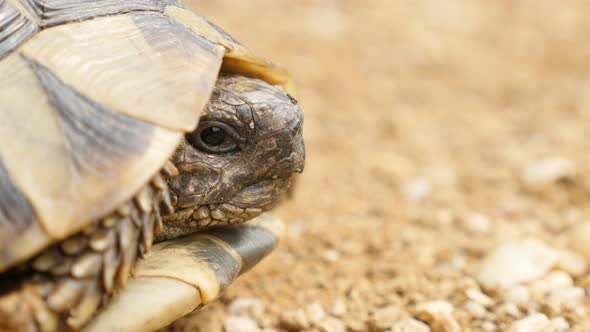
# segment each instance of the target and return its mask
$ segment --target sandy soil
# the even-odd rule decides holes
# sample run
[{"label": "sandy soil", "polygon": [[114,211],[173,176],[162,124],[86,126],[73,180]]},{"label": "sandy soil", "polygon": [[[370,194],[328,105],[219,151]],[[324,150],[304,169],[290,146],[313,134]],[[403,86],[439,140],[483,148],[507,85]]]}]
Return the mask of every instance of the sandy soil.
[{"label": "sandy soil", "polygon": [[[308,161],[294,198],[277,212],[288,224],[288,233],[278,250],[232,287],[219,302],[176,324],[175,331],[222,331],[281,331],[290,330],[329,331],[590,331],[588,284],[583,250],[573,244],[572,236],[590,216],[590,177],[585,173],[590,162],[590,45],[590,1],[558,2],[547,0],[497,1],[477,0],[376,0],[364,1],[342,0],[220,0],[192,2],[193,7],[250,47],[289,69],[298,85],[298,97],[306,115],[305,133]],[[536,255],[530,268],[543,271],[502,288],[485,284],[486,274],[502,273],[502,261],[489,272],[480,271],[503,243],[522,244],[527,237],[551,252]],[[571,264],[548,264],[554,252],[567,253]],[[529,250],[515,247],[512,256]]]}]

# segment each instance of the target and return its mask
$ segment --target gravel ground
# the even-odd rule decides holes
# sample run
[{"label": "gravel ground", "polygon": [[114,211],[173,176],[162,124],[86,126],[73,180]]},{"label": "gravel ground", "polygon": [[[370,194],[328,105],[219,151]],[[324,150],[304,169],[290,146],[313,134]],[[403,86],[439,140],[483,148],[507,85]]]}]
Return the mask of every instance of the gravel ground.
[{"label": "gravel ground", "polygon": [[478,0],[374,0],[364,1],[342,0],[232,0],[192,1],[193,6],[251,48],[289,68],[298,85],[298,97],[306,114],[305,131],[308,161],[294,198],[276,212],[289,224],[286,237],[277,251],[229,289],[220,301],[172,326],[172,331],[396,331],[512,331],[590,331],[588,262],[590,258],[590,176],[585,174],[590,160],[590,44],[590,2],[583,0],[560,2],[545,0],[496,1]]}]

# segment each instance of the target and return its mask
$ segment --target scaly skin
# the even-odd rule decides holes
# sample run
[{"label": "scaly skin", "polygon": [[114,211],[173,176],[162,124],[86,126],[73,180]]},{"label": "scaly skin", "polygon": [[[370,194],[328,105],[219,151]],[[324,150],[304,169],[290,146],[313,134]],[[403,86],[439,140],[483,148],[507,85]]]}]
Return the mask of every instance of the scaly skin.
[{"label": "scaly skin", "polygon": [[51,247],[27,263],[0,276],[0,330],[51,331],[75,330],[87,324],[97,310],[106,306],[114,293],[124,285],[138,257],[142,257],[151,247],[152,242],[176,238],[214,225],[242,223],[272,208],[288,189],[293,175],[303,170],[305,155],[302,134],[303,115],[294,99],[277,88],[258,80],[235,76],[219,78],[211,98],[196,130],[186,135],[165,168],[130,201],[91,227]]},{"label": "scaly skin", "polygon": [[[305,155],[302,134],[303,115],[294,99],[280,90],[261,81],[236,77],[223,77],[219,80],[197,130],[185,138],[171,159],[179,171],[179,175],[168,181],[175,213],[164,218],[164,230],[157,235],[159,239],[175,237],[180,234],[191,233],[197,228],[221,224],[244,222],[272,208],[288,188],[293,174],[303,171]],[[231,151],[220,153],[207,152],[200,144],[199,135],[212,126],[228,126],[234,137],[229,140],[236,146]]]}]

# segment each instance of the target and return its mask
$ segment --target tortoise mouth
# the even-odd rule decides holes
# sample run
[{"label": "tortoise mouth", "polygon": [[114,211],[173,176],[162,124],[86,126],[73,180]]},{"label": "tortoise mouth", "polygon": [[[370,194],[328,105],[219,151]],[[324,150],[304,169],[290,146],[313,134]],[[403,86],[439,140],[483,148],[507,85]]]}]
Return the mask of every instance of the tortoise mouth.
[{"label": "tortoise mouth", "polygon": [[285,178],[267,179],[245,187],[225,202],[203,204],[190,207],[177,208],[174,213],[163,216],[163,230],[157,235],[158,240],[162,240],[174,238],[184,234],[193,233],[209,227],[219,225],[240,224],[258,216],[263,213],[270,210],[280,202],[283,196],[287,193],[292,181],[292,177]]},{"label": "tortoise mouth", "polygon": [[290,185],[291,181],[290,177],[286,179],[279,179],[281,178],[264,180],[257,183],[245,187],[232,198],[230,199],[228,203],[238,206],[245,207],[258,207],[264,209],[270,209],[276,205]]}]

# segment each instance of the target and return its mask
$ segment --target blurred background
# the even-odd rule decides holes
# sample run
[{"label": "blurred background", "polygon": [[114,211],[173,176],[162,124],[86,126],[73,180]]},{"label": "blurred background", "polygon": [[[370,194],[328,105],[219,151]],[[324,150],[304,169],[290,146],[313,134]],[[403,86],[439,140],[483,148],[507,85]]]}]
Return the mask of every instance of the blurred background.
[{"label": "blurred background", "polygon": [[310,0],[288,1],[264,0],[196,0],[184,2],[229,32],[244,45],[289,69],[298,87],[297,96],[304,111],[307,164],[294,198],[277,211],[289,227],[279,249],[230,288],[221,301],[171,327],[176,331],[397,331],[590,331],[587,266],[589,254],[590,178],[587,174],[590,158],[590,2],[583,0],[560,2],[545,0],[367,0]]}]

